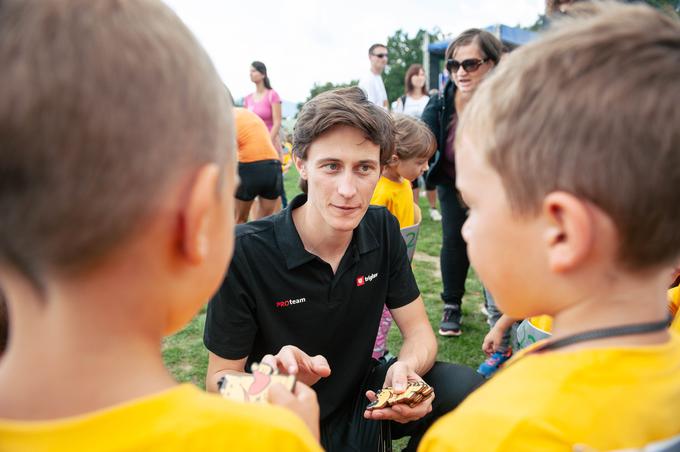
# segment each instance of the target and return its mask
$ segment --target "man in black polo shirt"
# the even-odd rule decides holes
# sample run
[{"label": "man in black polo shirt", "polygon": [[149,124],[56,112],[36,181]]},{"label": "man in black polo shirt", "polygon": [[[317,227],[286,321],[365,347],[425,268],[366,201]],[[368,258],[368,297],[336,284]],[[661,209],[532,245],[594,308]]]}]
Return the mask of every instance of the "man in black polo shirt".
[{"label": "man in black polo shirt", "polygon": [[[227,372],[243,372],[254,361],[264,361],[297,376],[299,380],[313,386],[319,397],[321,423],[321,443],[328,450],[375,450],[378,444],[379,420],[392,420],[392,437],[411,435],[410,448],[414,449],[427,427],[438,417],[455,407],[482,379],[470,368],[434,362],[438,347],[412,272],[397,220],[382,207],[368,206],[382,167],[391,156],[394,146],[394,125],[389,115],[369,102],[359,88],[350,88],[323,93],[304,105],[296,124],[293,154],[304,194],[295,198],[287,209],[266,219],[238,226],[233,261],[223,284],[209,304],[203,341],[210,352],[206,387],[215,392],[218,379]],[[412,408],[405,405],[365,412],[365,405],[383,385],[403,389],[408,381],[422,378],[435,388],[436,396]],[[384,303],[388,306],[405,340],[397,358],[383,364],[370,358]]]}]

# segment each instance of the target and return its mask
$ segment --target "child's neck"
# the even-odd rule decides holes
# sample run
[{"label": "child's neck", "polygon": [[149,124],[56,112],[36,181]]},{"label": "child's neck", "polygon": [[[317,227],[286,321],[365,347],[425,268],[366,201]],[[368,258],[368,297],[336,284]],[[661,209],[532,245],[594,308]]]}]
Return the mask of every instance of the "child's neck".
[{"label": "child's neck", "polygon": [[[177,384],[165,369],[159,349],[161,333],[145,330],[135,316],[115,308],[120,302],[119,294],[102,285],[98,299],[91,293],[89,298],[76,298],[63,294],[52,296],[48,299],[38,299],[33,292],[12,287],[11,296],[22,303],[15,303],[11,319],[9,347],[0,364],[0,417],[19,420],[49,420],[88,413],[171,388]],[[109,309],[92,316],[96,310],[95,306],[113,306]],[[145,300],[139,299],[139,306],[144,305]]]},{"label": "child's neck", "polygon": [[402,183],[403,179],[398,172],[395,165],[387,165],[383,168],[382,175],[383,177],[387,178],[387,179],[397,183]]},{"label": "child's neck", "polygon": [[[617,288],[603,286],[601,292],[588,297],[583,297],[582,300],[562,310],[554,316],[553,329],[553,338],[557,339],[585,332],[622,326],[661,321],[668,316],[665,282],[666,276],[644,283],[633,280],[619,284]],[[659,332],[621,336],[578,343],[564,348],[572,349],[614,346],[639,346],[657,344],[666,342],[669,337],[667,330]]]}]

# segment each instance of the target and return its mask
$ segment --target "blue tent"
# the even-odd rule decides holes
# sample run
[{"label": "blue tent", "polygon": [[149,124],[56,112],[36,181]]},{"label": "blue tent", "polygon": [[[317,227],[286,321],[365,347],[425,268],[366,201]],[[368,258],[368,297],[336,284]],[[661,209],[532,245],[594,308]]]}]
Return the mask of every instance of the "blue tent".
[{"label": "blue tent", "polygon": [[[516,47],[528,43],[537,37],[536,33],[519,28],[506,26],[501,24],[487,26],[485,30],[492,33],[504,43],[512,47]],[[429,44],[428,49],[430,55],[444,55],[445,51],[452,39],[448,39]]]}]

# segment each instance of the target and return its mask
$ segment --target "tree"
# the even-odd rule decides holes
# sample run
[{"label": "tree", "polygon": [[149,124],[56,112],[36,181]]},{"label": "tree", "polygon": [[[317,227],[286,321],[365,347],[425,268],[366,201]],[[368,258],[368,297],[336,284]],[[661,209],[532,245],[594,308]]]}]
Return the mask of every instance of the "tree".
[{"label": "tree", "polygon": [[645,3],[660,9],[666,9],[670,8],[677,12],[680,12],[680,0],[645,0]]},{"label": "tree", "polygon": [[[392,36],[388,37],[387,46],[389,57],[388,67],[383,75],[383,79],[390,103],[404,94],[404,78],[408,67],[412,64],[422,64],[423,60],[423,52],[422,45],[424,36],[427,31],[420,29],[412,39],[410,36],[399,28]],[[443,34],[440,29],[435,29],[429,36],[431,42],[443,39]]]},{"label": "tree", "polygon": [[[421,29],[416,34],[413,38],[400,29],[387,39],[387,45],[389,57],[389,61],[388,66],[383,74],[383,78],[390,103],[404,94],[404,78],[407,70],[410,65],[416,63],[422,64],[423,60],[423,53],[422,44],[426,31]],[[322,84],[315,84],[311,90],[309,95],[305,101],[306,102],[322,92],[337,88],[352,86],[358,85],[358,80],[354,80],[348,83],[342,83],[336,84],[329,82]],[[429,34],[431,42],[443,39],[445,35],[437,28]],[[299,103],[298,108],[299,110],[304,103]]]},{"label": "tree", "polygon": [[335,84],[331,82],[326,82],[325,84],[321,84],[315,83],[310,91],[309,95],[304,102],[297,104],[298,112],[304,104],[319,94],[333,89],[354,86],[358,85],[359,81],[357,80],[353,80],[348,83],[341,83]]},{"label": "tree", "polygon": [[[629,3],[643,2],[660,9],[671,9],[677,12],[680,12],[680,0],[623,0]],[[545,9],[546,15],[554,14],[558,7],[558,4],[563,3],[573,3],[578,0],[545,0]]]}]

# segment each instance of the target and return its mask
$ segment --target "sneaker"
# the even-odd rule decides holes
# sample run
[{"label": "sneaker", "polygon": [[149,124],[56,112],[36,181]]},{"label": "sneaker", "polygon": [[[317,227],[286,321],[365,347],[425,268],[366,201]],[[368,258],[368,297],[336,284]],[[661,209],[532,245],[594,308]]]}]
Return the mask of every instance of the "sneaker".
[{"label": "sneaker", "polygon": [[513,350],[509,349],[505,352],[495,352],[491,355],[481,364],[477,370],[477,372],[486,378],[490,378],[495,372],[499,370],[502,366],[512,355],[512,351]]},{"label": "sneaker", "polygon": [[442,220],[442,216],[441,215],[436,208],[430,208],[429,212],[430,214],[430,218],[434,221],[440,221]]},{"label": "sneaker", "polygon": [[445,304],[443,314],[438,333],[442,336],[460,336],[462,332],[460,327],[461,321],[461,307],[458,305],[453,305]]}]

